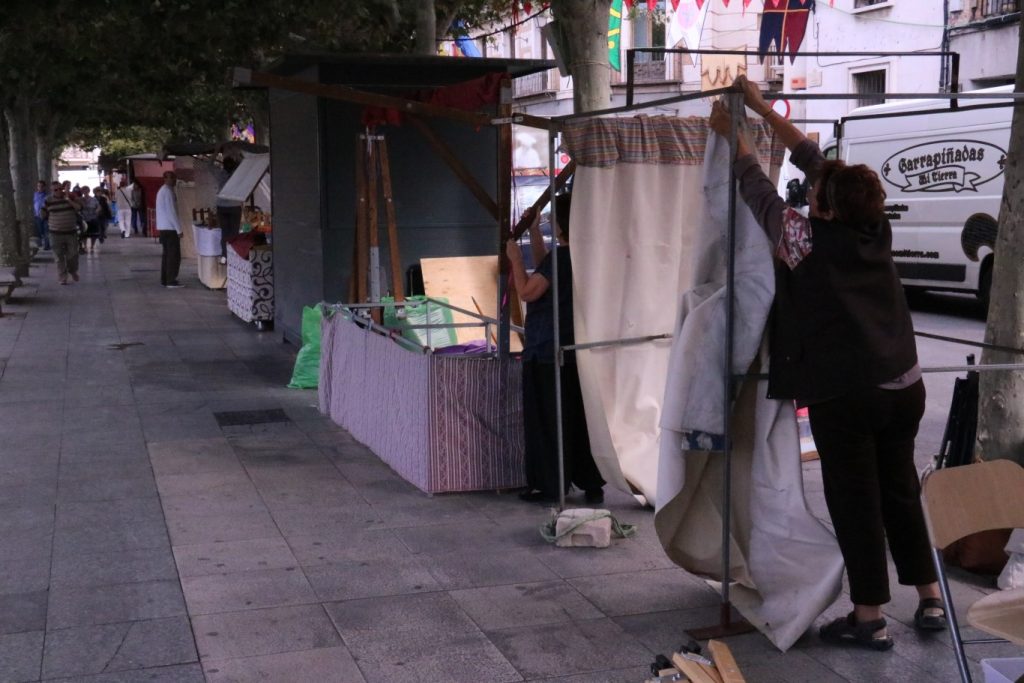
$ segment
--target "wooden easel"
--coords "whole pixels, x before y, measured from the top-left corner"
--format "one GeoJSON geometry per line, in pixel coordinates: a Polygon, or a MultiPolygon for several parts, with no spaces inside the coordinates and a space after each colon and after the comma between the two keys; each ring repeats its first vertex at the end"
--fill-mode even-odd
{"type": "MultiPolygon", "coordinates": [[[[390,292],[396,302],[404,302],[404,296],[396,221],[387,144],[384,136],[368,132],[357,136],[355,149],[357,205],[356,225],[352,280],[350,284],[350,300],[360,303],[368,302],[375,303],[381,300],[381,277],[379,227],[379,199],[383,195],[390,262],[391,288],[390,292]]],[[[381,309],[371,309],[374,322],[381,323],[381,309]]]]}

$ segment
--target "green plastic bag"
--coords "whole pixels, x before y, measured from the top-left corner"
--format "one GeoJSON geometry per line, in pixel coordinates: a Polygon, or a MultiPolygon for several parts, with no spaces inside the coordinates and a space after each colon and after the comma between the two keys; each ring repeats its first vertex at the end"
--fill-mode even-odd
{"type": "Polygon", "coordinates": [[[322,313],[319,306],[311,307],[307,306],[303,308],[301,329],[302,335],[302,345],[297,355],[292,377],[288,387],[295,389],[314,389],[318,387],[319,371],[321,352],[321,329],[322,313]]]}
{"type": "MultiPolygon", "coordinates": [[[[385,327],[401,330],[403,337],[422,346],[427,346],[428,330],[423,328],[410,329],[409,325],[420,325],[429,324],[434,325],[453,324],[452,310],[433,302],[429,307],[429,321],[428,317],[428,308],[425,296],[411,296],[406,298],[404,307],[400,308],[393,305],[395,300],[391,297],[381,297],[384,304],[383,323],[385,327]],[[399,315],[399,310],[404,310],[404,316],[399,315]]],[[[458,342],[454,327],[430,329],[430,347],[441,348],[454,345],[458,342]]],[[[448,303],[443,297],[436,300],[448,303]]]]}

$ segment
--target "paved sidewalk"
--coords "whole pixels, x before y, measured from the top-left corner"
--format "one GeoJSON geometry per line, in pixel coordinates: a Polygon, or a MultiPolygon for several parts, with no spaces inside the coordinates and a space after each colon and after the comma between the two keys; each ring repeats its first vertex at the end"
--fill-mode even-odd
{"type": "MultiPolygon", "coordinates": [[[[61,288],[52,264],[39,264],[0,320],[0,682],[51,680],[122,682],[146,681],[487,682],[533,680],[606,683],[642,681],[654,654],[680,646],[685,628],[716,622],[717,594],[666,559],[654,536],[652,514],[622,494],[611,493],[607,504],[621,520],[640,524],[639,536],[602,551],[549,548],[536,531],[546,512],[511,495],[477,494],[426,497],[396,476],[366,449],[318,413],[315,392],[285,390],[295,349],[230,317],[222,293],[201,288],[186,260],[180,291],[159,287],[159,247],[150,239],[109,240],[96,256],[82,257],[81,283],[61,288]]],[[[826,648],[810,633],[784,656],[757,633],[729,639],[749,682],[918,681],[956,679],[947,635],[921,638],[907,626],[916,600],[904,589],[890,609],[897,649],[884,654],[826,648]]],[[[821,512],[820,476],[814,463],[806,467],[811,507],[821,512]]],[[[974,648],[971,656],[1013,656],[1019,650],[1005,646],[974,648]]],[[[955,588],[963,607],[982,590],[959,582],[955,588]]],[[[825,617],[844,612],[840,602],[825,617]]]]}

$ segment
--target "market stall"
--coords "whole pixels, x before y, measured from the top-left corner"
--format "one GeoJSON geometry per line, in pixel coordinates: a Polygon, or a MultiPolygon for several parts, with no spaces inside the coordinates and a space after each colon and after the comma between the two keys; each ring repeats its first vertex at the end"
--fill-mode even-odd
{"type": "MultiPolygon", "coordinates": [[[[522,402],[506,400],[521,393],[519,360],[491,352],[486,344],[481,348],[458,346],[434,350],[373,323],[360,309],[328,307],[322,325],[319,393],[321,410],[368,447],[401,476],[426,493],[506,489],[525,486],[522,402]],[[387,424],[382,426],[381,414],[387,414],[387,424]]],[[[435,327],[434,339],[449,338],[435,327]]],[[[481,316],[476,330],[483,336],[481,324],[488,320],[481,316]]],[[[436,302],[434,310],[441,311],[445,304],[436,302]]]]}

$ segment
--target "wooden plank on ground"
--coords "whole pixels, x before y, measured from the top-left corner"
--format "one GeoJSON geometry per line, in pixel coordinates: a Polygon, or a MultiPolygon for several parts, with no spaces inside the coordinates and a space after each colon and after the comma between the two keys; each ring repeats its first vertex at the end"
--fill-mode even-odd
{"type": "Polygon", "coordinates": [[[700,663],[686,659],[680,653],[673,653],[671,660],[676,668],[690,679],[694,683],[723,683],[721,678],[713,667],[709,667],[700,663]]]}
{"type": "Polygon", "coordinates": [[[724,642],[716,640],[710,640],[708,643],[708,648],[719,674],[720,674],[724,683],[745,683],[745,679],[730,649],[724,642]]]}
{"type": "MultiPolygon", "coordinates": [[[[478,303],[483,315],[496,319],[498,264],[498,256],[471,256],[421,259],[425,294],[431,297],[447,299],[451,304],[469,311],[477,310],[473,299],[478,303]]],[[[484,327],[455,328],[459,344],[484,339],[484,327]]],[[[453,321],[457,323],[475,322],[476,318],[453,311],[453,321]]],[[[519,351],[523,348],[517,336],[513,335],[511,351],[519,351]]]]}

